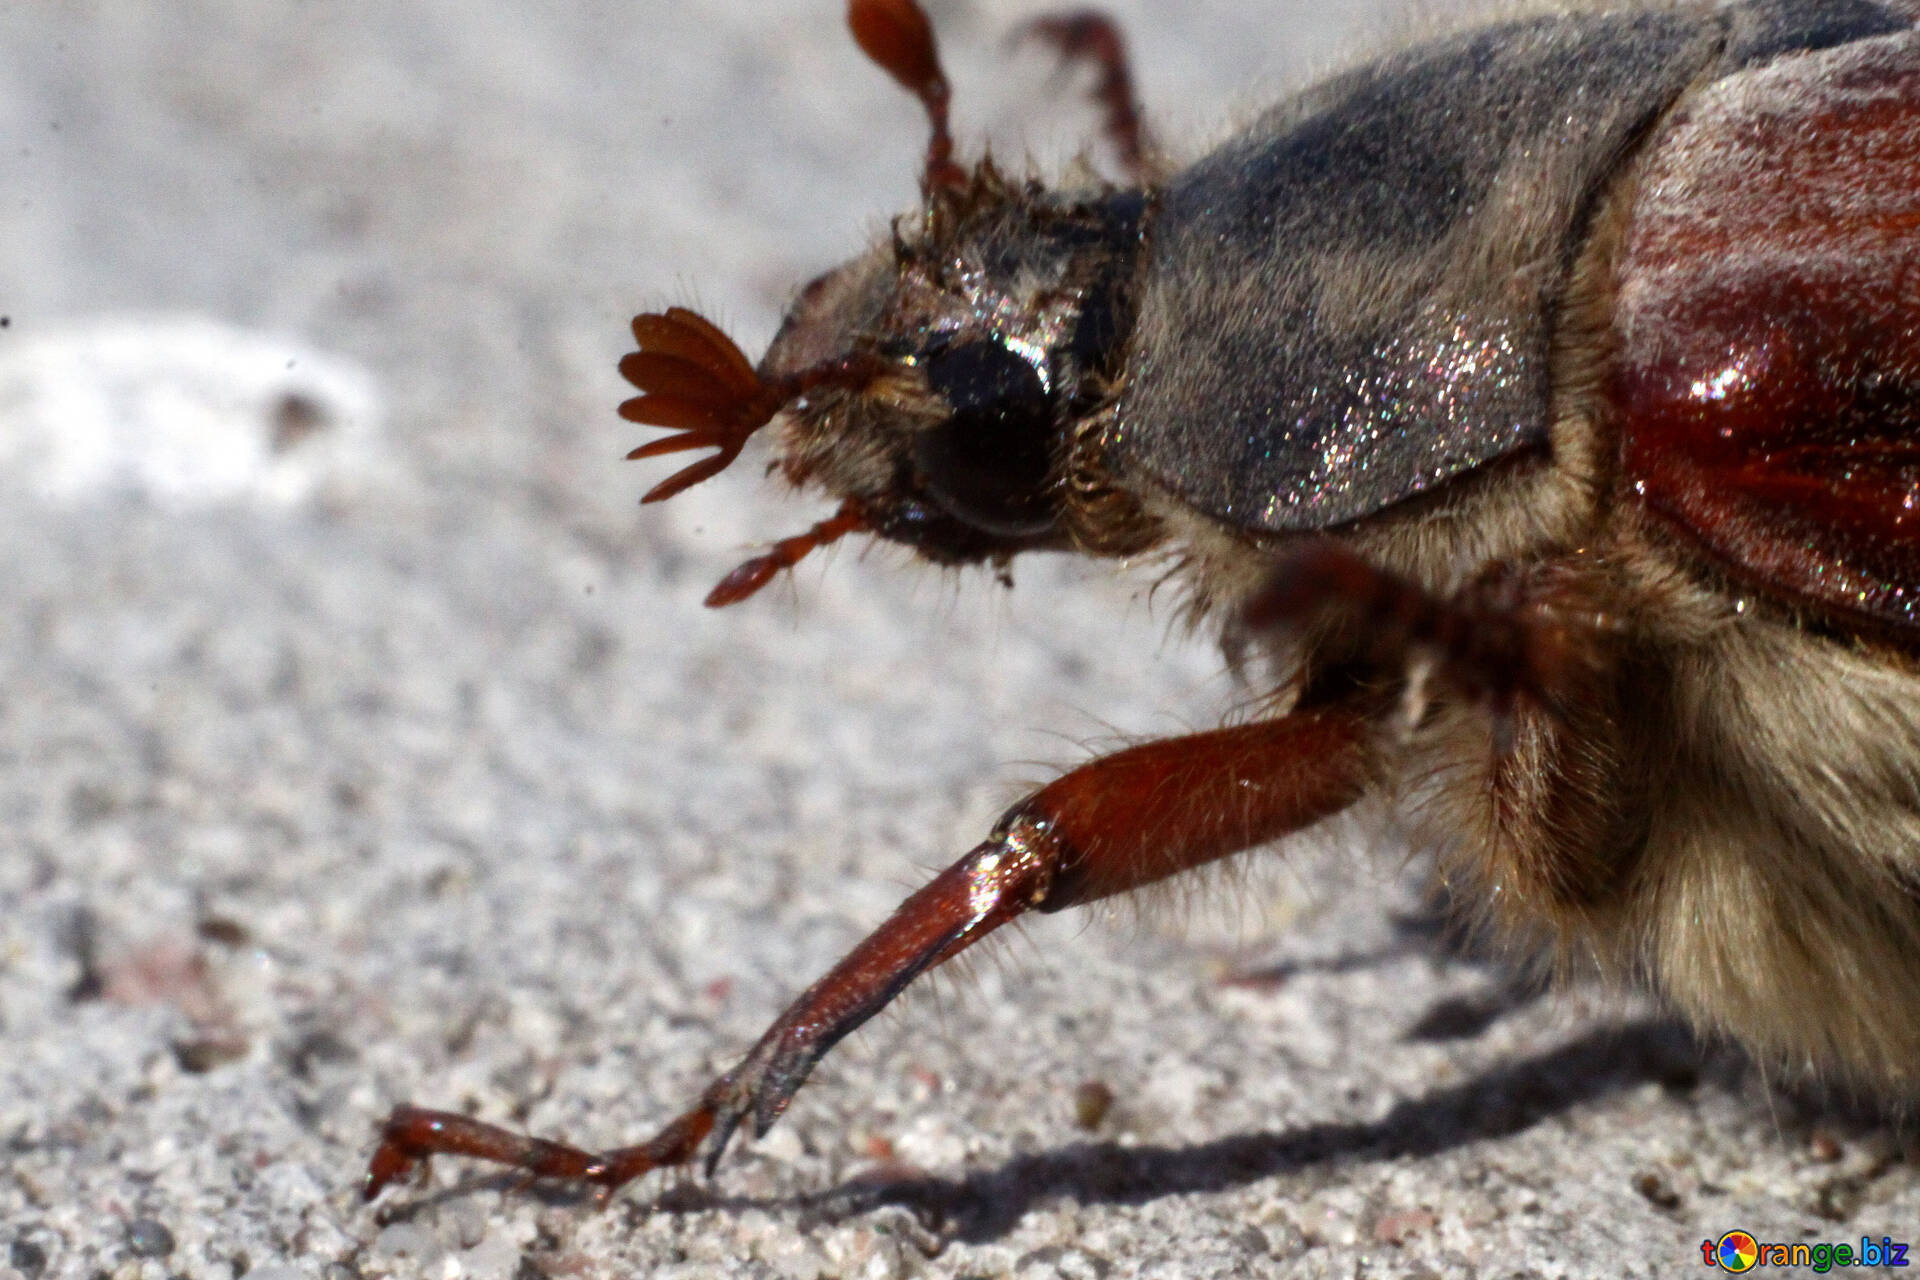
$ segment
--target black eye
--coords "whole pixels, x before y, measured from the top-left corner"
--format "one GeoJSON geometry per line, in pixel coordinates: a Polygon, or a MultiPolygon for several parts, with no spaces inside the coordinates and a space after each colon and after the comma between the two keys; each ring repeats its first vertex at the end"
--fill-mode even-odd
{"type": "Polygon", "coordinates": [[[1045,385],[1033,365],[995,340],[957,343],[927,358],[927,381],[952,407],[951,417],[916,440],[915,457],[933,500],[953,516],[985,531],[1016,536],[1042,532],[1053,526],[1057,517],[1049,490],[1054,417],[1045,385]]]}

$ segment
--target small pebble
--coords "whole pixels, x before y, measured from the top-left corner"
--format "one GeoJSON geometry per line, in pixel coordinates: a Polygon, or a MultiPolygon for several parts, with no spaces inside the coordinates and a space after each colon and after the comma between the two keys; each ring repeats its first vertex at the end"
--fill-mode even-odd
{"type": "Polygon", "coordinates": [[[488,1214],[484,1205],[474,1202],[455,1203],[447,1212],[447,1217],[461,1248],[470,1249],[480,1244],[487,1236],[488,1214]]]}
{"type": "Polygon", "coordinates": [[[1088,1080],[1077,1086],[1073,1096],[1075,1122],[1080,1128],[1090,1131],[1098,1129],[1109,1113],[1115,1100],[1114,1092],[1109,1086],[1099,1080],[1088,1080]]]}
{"type": "Polygon", "coordinates": [[[388,1225],[380,1231],[374,1242],[373,1252],[378,1255],[413,1257],[423,1270],[437,1264],[444,1256],[445,1250],[426,1229],[414,1223],[399,1222],[388,1225]]]}
{"type": "Polygon", "coordinates": [[[9,1250],[9,1265],[27,1277],[35,1277],[45,1270],[48,1260],[45,1250],[33,1242],[23,1239],[16,1239],[11,1244],[9,1250]]]}
{"type": "Polygon", "coordinates": [[[138,1218],[129,1222],[126,1229],[126,1235],[128,1246],[135,1256],[150,1258],[166,1257],[175,1249],[175,1240],[173,1234],[163,1223],[151,1218],[138,1218]]]}
{"type": "Polygon", "coordinates": [[[1809,1141],[1809,1155],[1816,1162],[1825,1164],[1838,1162],[1844,1153],[1844,1149],[1838,1140],[1825,1131],[1815,1131],[1809,1141]]]}
{"type": "Polygon", "coordinates": [[[1634,1181],[1634,1188],[1654,1206],[1666,1210],[1673,1210],[1681,1204],[1681,1197],[1660,1173],[1649,1171],[1637,1176],[1634,1181]]]}
{"type": "Polygon", "coordinates": [[[201,939],[234,948],[246,946],[251,940],[250,931],[242,923],[227,917],[209,916],[201,919],[196,925],[196,933],[201,939]]]}
{"type": "Polygon", "coordinates": [[[1374,1239],[1385,1244],[1401,1246],[1414,1236],[1431,1231],[1438,1223],[1438,1217],[1426,1209],[1410,1209],[1385,1213],[1375,1221],[1372,1232],[1374,1239]]]}

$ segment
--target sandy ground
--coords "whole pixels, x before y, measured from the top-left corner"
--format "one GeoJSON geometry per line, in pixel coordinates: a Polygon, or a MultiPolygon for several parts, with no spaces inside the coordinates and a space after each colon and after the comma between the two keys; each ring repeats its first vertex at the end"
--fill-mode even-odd
{"type": "MultiPolygon", "coordinates": [[[[606,1208],[453,1161],[370,1209],[356,1195],[379,1117],[405,1099],[606,1146],[647,1135],[930,868],[968,848],[1021,788],[1104,740],[1210,723],[1239,696],[1208,645],[1170,634],[1140,575],[1053,560],[1020,565],[1014,592],[851,545],[724,614],[699,599],[750,545],[820,518],[818,501],[783,498],[748,465],[661,508],[633,505],[658,470],[616,461],[642,434],[612,416],[632,312],[695,302],[758,350],[795,285],[858,248],[911,200],[922,131],[911,102],[853,52],[832,3],[49,1],[0,7],[0,971],[0,1277],[596,1277],[1655,1276],[1699,1271],[1701,1240],[1740,1227],[1765,1240],[1900,1239],[1920,1216],[1920,1185],[1896,1135],[1768,1092],[1736,1056],[1704,1052],[1644,1007],[1580,992],[1538,1001],[1442,942],[1389,827],[1352,823],[1191,903],[1048,920],[847,1042],[767,1141],[739,1146],[713,1181],[650,1179],[606,1208]]],[[[1174,138],[1210,129],[1385,23],[1356,7],[1125,3],[1148,98],[1174,138]]],[[[1071,88],[999,43],[1024,8],[957,0],[931,7],[947,40],[963,138],[1057,165],[1088,127],[1071,88]]]]}

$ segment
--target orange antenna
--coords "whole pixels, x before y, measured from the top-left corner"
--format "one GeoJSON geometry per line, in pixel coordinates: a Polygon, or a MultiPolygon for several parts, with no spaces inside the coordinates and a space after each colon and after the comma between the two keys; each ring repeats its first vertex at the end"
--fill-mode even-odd
{"type": "Polygon", "coordinates": [[[720,452],[680,470],[651,489],[641,501],[660,501],[718,473],[733,461],[750,435],[770,419],[779,406],[740,349],[718,328],[693,311],[679,308],[636,316],[631,326],[640,350],[621,358],[619,372],[644,394],[621,403],[618,412],[629,421],[672,429],[677,433],[631,450],[628,459],[643,459],[691,449],[713,447],[720,452]]]}
{"type": "Polygon", "coordinates": [[[856,41],[869,58],[920,99],[930,119],[931,131],[922,183],[925,192],[964,187],[966,172],[952,159],[954,146],[949,124],[950,87],[939,62],[937,47],[930,21],[914,0],[849,0],[848,24],[856,41]]]}

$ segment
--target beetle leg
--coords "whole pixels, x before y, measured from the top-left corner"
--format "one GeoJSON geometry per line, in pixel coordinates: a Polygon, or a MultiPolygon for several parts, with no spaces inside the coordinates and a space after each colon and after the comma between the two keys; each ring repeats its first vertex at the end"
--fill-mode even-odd
{"type": "Polygon", "coordinates": [[[1593,642],[1616,623],[1564,579],[1565,566],[1498,564],[1448,597],[1378,567],[1333,540],[1317,540],[1291,554],[1244,610],[1241,621],[1253,629],[1295,624],[1330,615],[1358,629],[1377,655],[1422,650],[1434,656],[1440,672],[1467,695],[1484,701],[1491,710],[1502,754],[1509,743],[1514,700],[1522,695],[1557,713],[1577,672],[1591,664],[1593,642]]]}
{"type": "Polygon", "coordinates": [[[710,591],[704,602],[707,607],[718,608],[739,602],[758,592],[782,570],[792,568],[811,552],[834,542],[849,533],[864,531],[871,527],[858,499],[846,499],[833,517],[815,524],[805,533],[781,539],[766,552],[743,562],[710,591]]]}
{"type": "Polygon", "coordinates": [[[1037,18],[1015,32],[1015,39],[1049,44],[1064,62],[1081,61],[1092,64],[1097,73],[1091,96],[1104,114],[1104,131],[1115,150],[1125,178],[1143,184],[1157,175],[1150,159],[1154,147],[1136,93],[1124,36],[1117,22],[1098,10],[1077,10],[1037,18]]]}
{"type": "Polygon", "coordinates": [[[600,1154],[525,1136],[456,1114],[400,1106],[388,1118],[366,1179],[367,1199],[435,1153],[469,1156],[519,1167],[533,1175],[586,1181],[611,1191],[648,1171],[690,1163],[704,1148],[710,1174],[738,1125],[747,1118],[760,1136],[778,1119],[821,1055],[896,997],[914,979],[1029,910],[1052,911],[1126,891],[1277,838],[1348,807],[1363,792],[1371,777],[1372,708],[1342,704],[1294,712],[1281,718],[1136,745],[1075,768],[1009,810],[986,840],[903,902],[892,916],[784,1011],[741,1062],[708,1086],[695,1106],[646,1143],[600,1154]]]}

